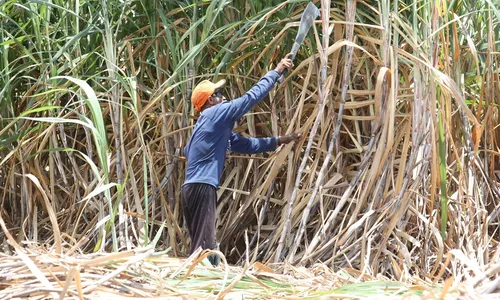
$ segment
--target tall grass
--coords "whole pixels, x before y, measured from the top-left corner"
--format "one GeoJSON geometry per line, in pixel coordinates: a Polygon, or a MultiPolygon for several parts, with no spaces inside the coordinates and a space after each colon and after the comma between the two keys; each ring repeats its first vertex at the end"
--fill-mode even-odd
{"type": "MultiPolygon", "coordinates": [[[[315,24],[296,59],[296,69],[261,104],[239,121],[233,130],[251,136],[270,136],[299,130],[307,137],[297,144],[283,146],[274,153],[248,156],[229,153],[218,194],[218,231],[222,251],[231,262],[254,260],[310,265],[320,261],[336,268],[352,267],[370,274],[381,274],[403,280],[416,276],[436,281],[438,276],[454,276],[457,282],[469,278],[471,260],[479,270],[498,260],[498,233],[500,164],[499,145],[499,10],[493,1],[382,1],[377,2],[321,1],[322,19],[315,24]],[[250,237],[252,248],[245,245],[245,237],[250,237]]],[[[0,217],[17,241],[53,244],[59,240],[63,249],[78,244],[82,251],[117,251],[151,243],[155,236],[160,237],[157,247],[172,248],[172,255],[186,255],[189,243],[183,223],[180,190],[184,177],[185,160],[182,152],[195,122],[189,99],[193,85],[204,78],[226,78],[230,82],[224,93],[231,99],[240,95],[289,51],[306,1],[111,1],[36,1],[5,1],[0,4],[0,217]]]]}

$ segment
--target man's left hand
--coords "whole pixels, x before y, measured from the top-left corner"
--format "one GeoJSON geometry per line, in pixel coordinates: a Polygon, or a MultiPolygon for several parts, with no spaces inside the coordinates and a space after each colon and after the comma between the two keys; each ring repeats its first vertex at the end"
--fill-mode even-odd
{"type": "Polygon", "coordinates": [[[297,133],[293,132],[295,133],[291,133],[284,136],[280,136],[278,139],[278,145],[285,144],[287,144],[294,141],[299,141],[303,137],[302,133],[297,133]]]}

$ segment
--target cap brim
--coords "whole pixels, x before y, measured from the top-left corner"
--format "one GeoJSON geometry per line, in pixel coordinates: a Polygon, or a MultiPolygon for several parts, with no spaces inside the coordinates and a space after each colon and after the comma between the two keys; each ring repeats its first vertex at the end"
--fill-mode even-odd
{"type": "Polygon", "coordinates": [[[225,85],[226,81],[227,80],[223,79],[221,80],[216,83],[215,82],[215,87],[216,89],[220,88],[225,85]]]}

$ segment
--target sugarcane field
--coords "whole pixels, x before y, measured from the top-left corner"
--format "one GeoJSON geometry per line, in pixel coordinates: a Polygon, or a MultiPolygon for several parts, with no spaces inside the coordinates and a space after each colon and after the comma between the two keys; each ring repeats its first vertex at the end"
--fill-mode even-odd
{"type": "Polygon", "coordinates": [[[382,0],[376,1],[338,0],[0,0],[0,299],[470,299],[500,299],[500,0],[382,0]]]}

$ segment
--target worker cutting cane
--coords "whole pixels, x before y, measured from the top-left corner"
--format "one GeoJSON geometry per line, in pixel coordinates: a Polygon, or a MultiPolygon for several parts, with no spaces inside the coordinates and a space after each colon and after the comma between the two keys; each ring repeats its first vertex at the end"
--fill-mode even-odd
{"type": "MultiPolygon", "coordinates": [[[[191,239],[191,254],[199,248],[206,249],[216,249],[216,213],[217,191],[221,174],[224,166],[227,149],[239,153],[249,154],[273,151],[280,145],[299,140],[303,136],[295,132],[284,136],[264,138],[246,138],[232,131],[235,121],[239,119],[263,99],[273,87],[285,70],[294,67],[290,54],[281,60],[275,69],[270,71],[255,85],[240,98],[230,101],[226,101],[221,89],[225,83],[225,79],[214,83],[207,80],[200,82],[193,91],[191,101],[194,107],[200,114],[190,139],[184,150],[187,161],[186,178],[181,191],[184,215],[191,239]]],[[[210,255],[209,260],[214,265],[219,265],[219,257],[210,255]]]]}

